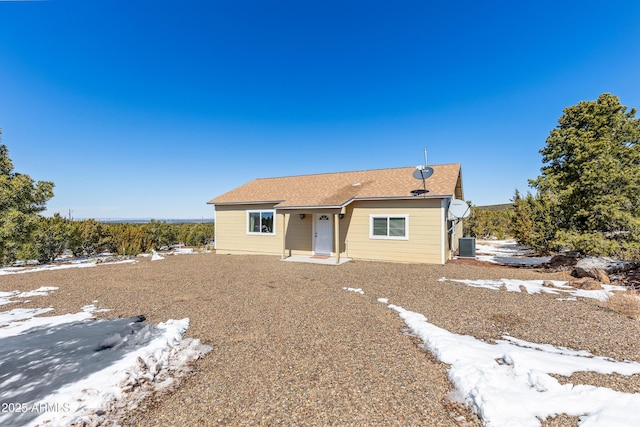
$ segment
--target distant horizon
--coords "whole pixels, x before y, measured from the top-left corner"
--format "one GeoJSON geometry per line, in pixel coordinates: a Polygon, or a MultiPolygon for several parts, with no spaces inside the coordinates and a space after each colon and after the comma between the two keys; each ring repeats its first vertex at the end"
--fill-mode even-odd
{"type": "Polygon", "coordinates": [[[91,217],[85,218],[77,218],[71,217],[70,221],[79,221],[94,220],[103,223],[147,223],[151,221],[173,223],[215,223],[215,218],[162,218],[152,217],[130,218],[95,218],[91,217]]]}

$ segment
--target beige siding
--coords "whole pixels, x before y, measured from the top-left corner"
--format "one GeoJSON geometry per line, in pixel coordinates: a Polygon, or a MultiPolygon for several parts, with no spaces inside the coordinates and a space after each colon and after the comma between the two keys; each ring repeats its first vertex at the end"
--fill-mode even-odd
{"type": "Polygon", "coordinates": [[[414,200],[380,201],[360,201],[352,203],[348,208],[348,213],[341,222],[341,234],[345,236],[345,248],[344,256],[362,259],[442,264],[443,229],[441,199],[416,199],[414,200]],[[396,240],[376,239],[370,237],[370,215],[408,215],[408,240],[396,240]]]}
{"type": "MultiPolygon", "coordinates": [[[[414,199],[408,200],[356,201],[347,206],[344,217],[339,222],[341,256],[357,259],[441,264],[443,260],[442,250],[445,250],[445,260],[450,258],[449,237],[443,229],[442,219],[443,211],[440,199],[414,199]],[[393,240],[370,238],[370,215],[406,215],[408,219],[408,240],[393,240]],[[445,237],[445,248],[441,248],[445,237]]],[[[285,256],[296,255],[311,255],[313,251],[313,213],[306,211],[304,220],[300,218],[300,212],[288,210],[284,216],[281,212],[275,214],[275,235],[255,235],[247,233],[247,211],[272,209],[274,205],[226,205],[216,206],[216,252],[222,254],[259,254],[282,255],[283,246],[282,239],[286,237],[286,247],[285,256]],[[285,220],[287,224],[286,230],[284,226],[285,220]]]]}
{"type": "Polygon", "coordinates": [[[284,226],[282,215],[275,214],[275,235],[255,235],[247,233],[247,210],[264,210],[273,209],[273,205],[259,204],[261,205],[224,205],[216,206],[216,252],[222,254],[230,254],[237,253],[250,254],[248,253],[282,255],[282,242],[284,226]]]}
{"type": "Polygon", "coordinates": [[[287,255],[310,255],[312,252],[312,238],[313,214],[306,213],[304,219],[300,219],[300,213],[295,212],[290,215],[287,215],[288,222],[286,234],[286,241],[287,255]]]}

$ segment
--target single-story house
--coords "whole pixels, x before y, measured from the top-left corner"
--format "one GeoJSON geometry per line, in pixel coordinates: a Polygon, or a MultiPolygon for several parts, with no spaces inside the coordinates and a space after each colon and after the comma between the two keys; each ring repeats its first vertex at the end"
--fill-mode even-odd
{"type": "Polygon", "coordinates": [[[343,257],[354,259],[443,264],[452,257],[457,248],[457,238],[462,236],[462,221],[451,220],[447,212],[452,199],[463,200],[463,190],[460,164],[432,165],[433,174],[425,180],[414,178],[416,167],[408,167],[256,179],[208,201],[215,207],[216,239],[216,252],[220,254],[265,254],[280,255],[283,259],[292,256],[327,256],[336,258],[336,264],[343,257]]]}

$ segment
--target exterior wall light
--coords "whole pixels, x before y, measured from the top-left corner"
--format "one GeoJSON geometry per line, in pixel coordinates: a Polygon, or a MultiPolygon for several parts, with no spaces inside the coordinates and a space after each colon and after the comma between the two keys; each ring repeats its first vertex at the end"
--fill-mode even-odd
{"type": "Polygon", "coordinates": [[[345,214],[344,213],[340,213],[338,216],[340,220],[344,218],[345,214]]]}
{"type": "Polygon", "coordinates": [[[300,219],[303,220],[305,218],[305,214],[304,213],[300,213],[302,214],[299,214],[300,219]]]}

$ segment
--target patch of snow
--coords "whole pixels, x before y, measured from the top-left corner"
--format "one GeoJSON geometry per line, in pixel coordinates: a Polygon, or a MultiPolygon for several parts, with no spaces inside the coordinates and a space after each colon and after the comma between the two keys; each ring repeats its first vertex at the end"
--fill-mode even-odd
{"type": "Polygon", "coordinates": [[[514,240],[476,240],[476,254],[500,256],[519,256],[530,255],[534,253],[534,251],[527,247],[519,244],[514,240]]]}
{"type": "Polygon", "coordinates": [[[126,260],[98,263],[96,259],[91,259],[93,260],[78,262],[72,262],[68,264],[61,264],[57,265],[53,264],[48,264],[32,268],[26,268],[10,267],[0,268],[0,275],[20,274],[44,271],[49,271],[66,269],[71,268],[90,268],[99,265],[129,264],[131,264],[138,262],[135,260],[126,260]]]}
{"type": "Polygon", "coordinates": [[[112,310],[110,309],[96,309],[98,308],[94,305],[96,304],[91,304],[82,307],[82,310],[88,312],[93,313],[108,312],[112,310]]]}
{"type": "Polygon", "coordinates": [[[42,414],[32,421],[32,425],[75,425],[79,423],[86,425],[103,425],[114,422],[125,412],[135,408],[142,399],[155,392],[161,391],[174,385],[173,375],[186,372],[187,365],[210,351],[211,347],[202,345],[199,340],[181,338],[188,327],[189,319],[172,320],[156,325],[145,325],[130,342],[124,343],[121,336],[112,336],[109,345],[116,343],[107,349],[121,349],[118,345],[124,344],[129,350],[122,358],[104,368],[59,389],[45,398],[46,402],[62,408],[72,408],[68,413],[62,411],[42,414]]]}
{"type": "Polygon", "coordinates": [[[388,298],[378,298],[377,301],[382,303],[384,304],[388,304],[389,300],[388,298]]]}
{"type": "Polygon", "coordinates": [[[4,312],[0,312],[0,338],[2,338],[19,334],[32,327],[41,326],[32,321],[28,321],[21,323],[17,323],[24,320],[28,320],[34,317],[55,310],[52,308],[36,308],[34,309],[15,309],[4,312]],[[6,326],[11,325],[10,328],[6,326]]]}
{"type": "Polygon", "coordinates": [[[529,280],[507,279],[491,280],[447,279],[443,277],[438,280],[440,282],[450,281],[451,282],[461,283],[471,287],[484,288],[492,290],[499,290],[503,288],[510,292],[521,292],[522,287],[530,294],[545,293],[554,294],[567,293],[575,297],[593,298],[602,301],[607,301],[612,294],[612,291],[625,290],[626,288],[621,286],[602,284],[602,290],[580,290],[567,285],[565,281],[550,281],[555,287],[543,286],[544,280],[529,280]]]}
{"type": "Polygon", "coordinates": [[[35,296],[47,296],[49,292],[54,291],[60,289],[57,287],[48,287],[44,286],[46,287],[41,287],[35,290],[27,292],[22,292],[15,296],[18,298],[25,298],[35,296]]]}
{"type": "Polygon", "coordinates": [[[480,240],[476,242],[476,259],[480,261],[490,262],[504,265],[523,266],[535,266],[543,264],[549,261],[551,257],[531,257],[534,251],[527,247],[519,244],[514,240],[480,240]]]}
{"type": "Polygon", "coordinates": [[[613,290],[622,291],[627,290],[627,288],[623,286],[601,284],[603,290],[588,290],[576,289],[570,293],[577,297],[591,298],[596,299],[600,301],[605,302],[610,298],[613,290]]]}
{"type": "MultiPolygon", "coordinates": [[[[52,308],[18,309],[0,313],[0,394],[5,402],[13,402],[13,406],[0,413],[0,425],[32,426],[115,425],[122,413],[135,407],[145,396],[175,386],[176,379],[187,372],[189,363],[210,351],[212,347],[204,345],[197,339],[182,339],[190,319],[171,320],[155,325],[143,324],[144,317],[91,320],[96,310],[95,302],[83,307],[79,313],[45,317],[36,317],[54,310],[52,308]]],[[[56,289],[48,287],[29,292],[3,292],[0,297],[11,300],[25,294],[39,294],[56,289]]]]}
{"type": "Polygon", "coordinates": [[[476,258],[479,261],[495,263],[504,265],[519,266],[536,266],[541,265],[550,261],[551,257],[525,257],[511,256],[513,257],[505,256],[477,255],[476,258]]]}
{"type": "Polygon", "coordinates": [[[341,289],[348,291],[348,292],[352,292],[362,294],[364,294],[364,291],[360,288],[356,288],[344,287],[341,289]]]}
{"type": "Polygon", "coordinates": [[[586,385],[560,384],[550,373],[568,376],[579,371],[591,371],[603,374],[618,373],[622,375],[640,374],[640,363],[633,361],[618,362],[612,359],[593,355],[583,350],[578,351],[544,344],[535,344],[509,337],[491,344],[476,339],[470,336],[457,335],[429,323],[424,315],[393,305],[387,306],[398,312],[413,334],[417,335],[438,360],[450,365],[449,376],[456,389],[453,396],[471,406],[487,426],[540,426],[540,419],[561,414],[580,417],[580,426],[623,426],[640,425],[640,414],[637,410],[640,404],[640,394],[618,392],[608,388],[586,385]]]}
{"type": "Polygon", "coordinates": [[[21,292],[18,291],[12,291],[8,292],[0,292],[0,306],[14,302],[10,298],[15,296],[21,292]]]}
{"type": "Polygon", "coordinates": [[[154,250],[153,249],[152,254],[151,261],[163,260],[164,258],[163,256],[159,254],[154,250]]]}
{"type": "Polygon", "coordinates": [[[174,255],[189,254],[193,254],[194,252],[193,248],[189,248],[179,247],[175,249],[173,253],[174,255]]]}
{"type": "Polygon", "coordinates": [[[15,309],[8,312],[0,312],[0,321],[3,325],[0,329],[0,339],[19,335],[32,329],[39,329],[56,327],[62,324],[81,321],[94,317],[90,311],[85,311],[78,313],[44,317],[34,317],[55,310],[52,308],[37,308],[35,309],[15,309]]]}
{"type": "Polygon", "coordinates": [[[0,306],[16,302],[12,299],[17,298],[26,298],[36,296],[46,296],[51,291],[57,290],[57,287],[41,287],[35,290],[27,292],[14,291],[6,292],[0,292],[0,306]]]}

